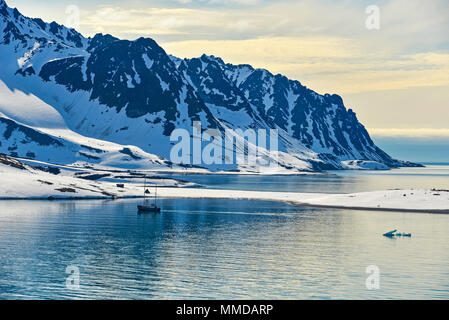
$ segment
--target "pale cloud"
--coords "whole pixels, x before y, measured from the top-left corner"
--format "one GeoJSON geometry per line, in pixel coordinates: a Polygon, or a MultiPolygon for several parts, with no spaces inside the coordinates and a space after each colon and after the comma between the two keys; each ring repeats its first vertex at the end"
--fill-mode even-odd
{"type": "Polygon", "coordinates": [[[433,139],[449,139],[449,129],[420,128],[370,128],[369,131],[373,137],[378,138],[386,137],[393,138],[410,138],[433,139]]]}
{"type": "Polygon", "coordinates": [[[261,3],[264,1],[258,0],[168,0],[168,2],[173,2],[185,5],[187,4],[204,5],[220,5],[225,6],[232,5],[236,5],[253,6],[261,3]]]}
{"type": "Polygon", "coordinates": [[[234,63],[246,63],[250,58],[257,64],[264,63],[268,61],[283,63],[297,63],[299,58],[318,61],[322,59],[337,59],[350,58],[355,50],[359,50],[358,46],[347,39],[326,37],[307,37],[299,38],[277,37],[270,37],[268,38],[262,38],[243,40],[194,40],[188,41],[168,42],[164,44],[168,51],[174,51],[183,52],[182,56],[191,57],[197,56],[205,52],[213,55],[215,50],[219,56],[230,57],[229,60],[238,60],[234,63]]]}
{"type": "Polygon", "coordinates": [[[365,29],[366,3],[342,1],[279,1],[275,2],[259,1],[191,1],[183,2],[179,7],[143,7],[138,9],[134,6],[102,6],[84,16],[82,24],[87,33],[107,32],[123,38],[153,37],[170,53],[180,57],[194,57],[205,53],[219,56],[232,63],[247,63],[300,80],[320,92],[351,93],[369,91],[390,90],[420,86],[440,86],[449,85],[449,51],[445,29],[449,29],[449,8],[447,2],[435,0],[425,4],[417,0],[406,0],[383,1],[379,4],[381,11],[381,28],[378,32],[365,29]],[[251,9],[237,9],[237,4],[252,5],[251,9]],[[212,5],[225,5],[225,8],[214,9],[212,5]]]}
{"type": "Polygon", "coordinates": [[[449,86],[449,54],[437,53],[423,53],[411,55],[391,55],[384,53],[377,56],[368,54],[359,42],[343,38],[321,37],[305,37],[303,38],[264,38],[245,40],[232,40],[212,41],[206,40],[171,42],[164,43],[164,48],[169,52],[182,57],[195,57],[204,53],[218,55],[227,61],[239,64],[248,63],[257,67],[266,68],[275,73],[281,73],[304,82],[309,86],[321,92],[328,92],[351,93],[365,91],[375,91],[427,86],[449,86]]]}
{"type": "Polygon", "coordinates": [[[262,13],[255,13],[249,16],[244,12],[232,12],[232,18],[229,11],[205,9],[175,8],[144,8],[138,9],[113,6],[104,6],[84,16],[82,20],[82,27],[86,30],[88,34],[95,34],[99,29],[106,30],[116,35],[126,38],[139,38],[142,34],[134,32],[137,30],[148,30],[143,34],[151,34],[152,30],[165,30],[164,34],[175,36],[182,34],[183,37],[164,38],[161,40],[210,39],[217,39],[217,35],[234,34],[236,31],[241,32],[251,32],[255,34],[260,33],[261,21],[269,19],[270,15],[262,13]]]}

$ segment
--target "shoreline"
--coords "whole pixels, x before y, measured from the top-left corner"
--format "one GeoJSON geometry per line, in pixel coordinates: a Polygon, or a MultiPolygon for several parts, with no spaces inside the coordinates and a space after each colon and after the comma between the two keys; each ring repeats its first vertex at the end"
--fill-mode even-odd
{"type": "MultiPolygon", "coordinates": [[[[408,209],[392,208],[360,207],[353,207],[339,206],[321,205],[304,203],[303,206],[306,207],[315,208],[332,209],[341,210],[362,211],[385,212],[399,212],[412,213],[435,214],[449,214],[449,209],[431,209],[427,210],[423,209],[408,209]]],[[[299,205],[296,203],[289,203],[293,205],[299,205]]]]}
{"type": "Polygon", "coordinates": [[[82,197],[65,197],[55,196],[51,196],[49,197],[20,197],[16,198],[8,197],[0,197],[0,201],[51,201],[49,202],[58,201],[72,201],[95,200],[109,200],[113,201],[118,200],[137,199],[141,199],[145,198],[141,196],[136,196],[110,197],[106,196],[102,197],[100,196],[96,196],[88,197],[90,196],[82,197]]]}
{"type": "MultiPolygon", "coordinates": [[[[316,208],[361,211],[406,212],[437,214],[449,214],[449,192],[444,190],[394,190],[347,194],[300,193],[288,192],[253,191],[191,188],[177,188],[168,187],[159,189],[159,199],[205,199],[228,200],[269,201],[287,203],[294,206],[316,208]]],[[[59,195],[53,196],[21,197],[0,197],[0,201],[70,201],[93,200],[118,200],[143,199],[143,196],[135,195],[111,196],[84,196],[74,197],[59,195]]]]}

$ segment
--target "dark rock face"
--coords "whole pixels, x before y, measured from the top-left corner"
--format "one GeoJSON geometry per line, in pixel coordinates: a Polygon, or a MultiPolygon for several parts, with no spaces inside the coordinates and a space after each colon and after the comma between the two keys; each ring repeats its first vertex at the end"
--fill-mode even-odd
{"type": "MultiPolygon", "coordinates": [[[[147,114],[167,111],[167,120],[175,120],[176,106],[176,100],[179,96],[184,85],[177,72],[175,67],[162,49],[152,40],[140,39],[134,42],[124,41],[116,41],[104,46],[92,53],[87,63],[87,72],[95,75],[92,87],[92,99],[98,98],[100,103],[113,107],[119,111],[126,106],[126,112],[129,117],[137,118],[147,114]],[[163,90],[162,81],[170,84],[170,90],[163,90]]],[[[197,108],[201,109],[200,100],[192,104],[192,112],[197,108]]],[[[194,100],[191,88],[185,88],[190,99],[194,100]]]]}
{"type": "Polygon", "coordinates": [[[36,142],[38,144],[42,146],[48,146],[53,145],[62,147],[63,145],[60,141],[48,135],[39,132],[28,127],[19,125],[15,122],[11,120],[4,118],[0,118],[0,128],[3,129],[3,139],[6,140],[10,139],[10,138],[14,132],[19,132],[24,134],[25,138],[21,143],[24,144],[32,142],[36,142]]]}
{"type": "Polygon", "coordinates": [[[251,112],[251,107],[250,105],[241,92],[230,79],[228,79],[223,68],[224,62],[220,59],[204,55],[200,58],[185,60],[179,65],[179,71],[184,74],[185,78],[190,81],[197,91],[204,102],[218,106],[222,106],[234,111],[244,109],[248,112],[251,112]]]}
{"type": "Polygon", "coordinates": [[[148,114],[165,113],[164,125],[166,135],[170,135],[175,126],[173,122],[179,117],[178,104],[185,103],[188,107],[188,114],[192,119],[199,120],[198,114],[203,111],[207,114],[210,122],[214,122],[213,118],[203,101],[197,94],[191,85],[185,82],[175,65],[162,48],[157,45],[153,40],[141,38],[135,41],[118,40],[108,35],[97,35],[91,39],[85,57],[72,57],[51,61],[43,65],[39,75],[44,81],[53,81],[58,84],[63,84],[71,93],[80,90],[91,92],[90,99],[113,108],[119,113],[124,108],[127,116],[131,118],[138,118],[148,114]]]}
{"type": "Polygon", "coordinates": [[[303,86],[300,82],[291,80],[281,75],[274,75],[266,70],[255,69],[247,65],[235,66],[230,64],[226,64],[219,58],[203,56],[199,59],[184,60],[179,69],[184,70],[206,101],[218,106],[227,106],[231,108],[251,110],[251,105],[255,112],[247,111],[255,118],[261,119],[269,125],[278,127],[284,130],[307,147],[319,153],[342,160],[347,159],[354,159],[375,160],[391,166],[401,165],[377,147],[362,124],[361,125],[352,109],[347,110],[341,97],[337,95],[321,95],[303,86]]]}
{"type": "Polygon", "coordinates": [[[0,164],[1,164],[13,167],[14,168],[22,170],[27,170],[27,168],[24,164],[19,161],[15,159],[13,159],[5,155],[0,153],[0,164]]]}
{"type": "Polygon", "coordinates": [[[65,59],[56,60],[46,63],[42,68],[39,75],[43,80],[49,82],[53,76],[54,77],[54,81],[59,84],[64,84],[70,92],[74,92],[78,90],[89,90],[91,86],[88,79],[84,81],[81,69],[82,64],[84,63],[85,57],[70,57],[65,59]]]}

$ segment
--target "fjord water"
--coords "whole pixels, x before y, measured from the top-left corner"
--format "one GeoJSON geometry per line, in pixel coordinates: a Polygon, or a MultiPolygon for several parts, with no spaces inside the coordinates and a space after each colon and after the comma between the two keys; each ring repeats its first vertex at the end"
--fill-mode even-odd
{"type": "Polygon", "coordinates": [[[221,176],[213,175],[168,175],[168,177],[185,180],[199,184],[209,188],[218,189],[224,189],[258,191],[273,191],[319,193],[351,193],[399,189],[449,189],[449,164],[441,164],[435,165],[431,164],[423,168],[403,168],[386,171],[331,171],[326,174],[322,174],[279,176],[275,175],[271,176],[251,175],[225,175],[221,176]]]}
{"type": "MultiPolygon", "coordinates": [[[[449,298],[449,215],[316,209],[262,201],[161,199],[163,213],[159,215],[138,215],[136,211],[137,200],[103,201],[0,201],[0,299],[247,299],[408,299],[449,298]],[[368,276],[365,269],[372,264],[380,268],[380,290],[368,290],[365,283],[368,276]],[[80,288],[72,291],[66,287],[67,266],[76,266],[80,272],[80,288]],[[394,228],[414,234],[412,238],[389,239],[380,235],[394,228]]],[[[355,178],[367,173],[343,173],[355,178]]],[[[430,180],[430,174],[422,177],[422,182],[430,180]]]]}

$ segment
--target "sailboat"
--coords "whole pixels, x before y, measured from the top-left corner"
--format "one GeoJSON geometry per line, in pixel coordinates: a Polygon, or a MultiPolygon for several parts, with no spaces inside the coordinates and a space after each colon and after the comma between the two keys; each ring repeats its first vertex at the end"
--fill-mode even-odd
{"type": "Polygon", "coordinates": [[[151,193],[147,187],[147,179],[145,176],[144,191],[144,201],[143,205],[138,205],[138,212],[139,214],[146,213],[159,213],[161,212],[161,208],[157,206],[157,184],[156,187],[154,197],[154,202],[150,203],[149,195],[151,195],[151,193]]]}

